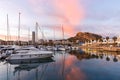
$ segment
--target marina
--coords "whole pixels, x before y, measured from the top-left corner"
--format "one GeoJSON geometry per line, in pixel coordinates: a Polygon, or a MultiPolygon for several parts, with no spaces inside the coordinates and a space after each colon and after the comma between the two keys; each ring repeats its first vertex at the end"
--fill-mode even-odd
{"type": "Polygon", "coordinates": [[[120,0],[62,0],[0,0],[0,80],[120,80],[120,22],[120,0]]]}
{"type": "Polygon", "coordinates": [[[86,80],[109,80],[119,80],[120,72],[120,55],[119,53],[111,52],[101,52],[86,50],[80,50],[76,51],[66,51],[68,52],[62,51],[56,51],[54,55],[54,57],[47,59],[26,60],[20,61],[17,60],[13,61],[9,61],[1,60],[0,63],[0,80],[49,80],[47,79],[54,80],[81,80],[79,79],[86,80]]]}

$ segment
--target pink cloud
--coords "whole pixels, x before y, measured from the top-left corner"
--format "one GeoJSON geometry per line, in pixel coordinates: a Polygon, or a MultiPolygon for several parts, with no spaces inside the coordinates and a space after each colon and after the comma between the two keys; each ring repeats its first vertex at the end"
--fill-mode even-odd
{"type": "MultiPolygon", "coordinates": [[[[9,38],[9,40],[18,40],[18,36],[12,35],[10,35],[9,38]]],[[[0,35],[0,39],[5,40],[7,39],[7,36],[5,35],[0,35]]],[[[21,35],[20,39],[21,41],[25,41],[29,39],[26,37],[22,37],[21,35]]]]}
{"type": "Polygon", "coordinates": [[[33,11],[39,15],[43,14],[47,16],[51,16],[53,20],[54,19],[57,21],[52,23],[54,23],[59,22],[63,25],[65,33],[70,34],[74,34],[75,32],[75,26],[79,25],[81,21],[84,17],[85,16],[83,7],[80,3],[79,0],[49,0],[51,1],[47,0],[28,0],[30,4],[32,9],[33,9],[33,11]],[[44,3],[45,5],[43,5],[41,4],[44,3]],[[50,5],[48,6],[50,7],[46,6],[46,5],[50,5]],[[47,7],[47,11],[45,8],[47,7]]]}
{"type": "Polygon", "coordinates": [[[62,13],[60,14],[64,15],[64,17],[68,20],[70,20],[68,22],[73,25],[78,25],[80,21],[84,16],[83,8],[80,4],[79,0],[51,0],[54,2],[52,2],[54,6],[54,8],[55,8],[57,12],[62,13]]]}

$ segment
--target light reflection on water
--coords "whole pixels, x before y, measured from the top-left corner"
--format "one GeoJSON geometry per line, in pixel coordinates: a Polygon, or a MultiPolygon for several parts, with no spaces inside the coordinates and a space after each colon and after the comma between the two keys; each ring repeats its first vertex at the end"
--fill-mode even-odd
{"type": "Polygon", "coordinates": [[[120,80],[120,53],[110,52],[104,52],[88,50],[83,50],[85,51],[80,50],[79,51],[61,52],[55,52],[55,54],[53,58],[52,59],[44,60],[24,61],[16,61],[12,62],[0,61],[0,80],[120,80]]]}

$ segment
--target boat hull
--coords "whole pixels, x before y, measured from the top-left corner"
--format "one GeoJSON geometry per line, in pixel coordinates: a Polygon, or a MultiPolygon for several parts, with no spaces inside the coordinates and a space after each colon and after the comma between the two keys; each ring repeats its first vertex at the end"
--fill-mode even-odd
{"type": "Polygon", "coordinates": [[[49,57],[49,58],[35,59],[20,59],[12,60],[14,59],[6,60],[11,64],[23,64],[36,63],[42,63],[51,62],[55,61],[51,58],[53,57],[49,57]]]}
{"type": "Polygon", "coordinates": [[[29,54],[25,55],[12,55],[5,59],[8,60],[28,60],[37,59],[41,59],[53,57],[53,55],[51,54],[29,54]]]}

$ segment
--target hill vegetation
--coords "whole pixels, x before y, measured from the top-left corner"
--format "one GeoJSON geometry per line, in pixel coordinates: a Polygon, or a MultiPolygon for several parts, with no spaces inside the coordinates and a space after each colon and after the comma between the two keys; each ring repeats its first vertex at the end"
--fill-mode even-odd
{"type": "Polygon", "coordinates": [[[81,42],[83,42],[93,40],[97,40],[102,38],[102,36],[97,34],[86,32],[79,32],[73,37],[68,38],[69,41],[76,42],[74,41],[79,40],[81,42]]]}

